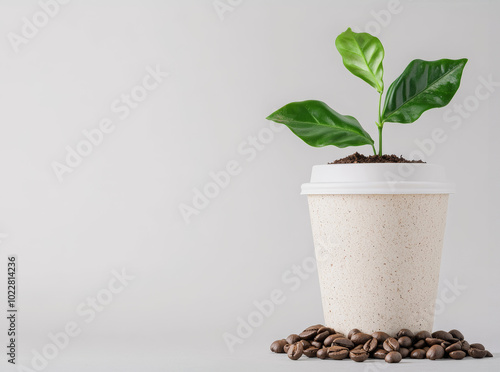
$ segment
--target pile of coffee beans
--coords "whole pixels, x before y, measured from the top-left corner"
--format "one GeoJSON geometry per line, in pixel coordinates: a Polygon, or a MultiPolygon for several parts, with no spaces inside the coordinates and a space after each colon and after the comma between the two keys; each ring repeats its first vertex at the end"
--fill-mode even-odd
{"type": "Polygon", "coordinates": [[[449,358],[459,360],[468,356],[475,358],[492,357],[491,353],[480,343],[469,344],[464,338],[463,334],[459,330],[429,332],[421,331],[415,334],[407,329],[402,329],[395,335],[390,335],[382,331],[366,334],[357,329],[351,330],[347,336],[332,329],[319,324],[308,327],[301,334],[291,334],[287,338],[273,342],[270,347],[271,351],[278,353],[286,353],[290,359],[297,360],[303,355],[313,358],[341,360],[348,358],[356,362],[362,362],[369,358],[382,359],[389,363],[398,363],[405,358],[434,360],[444,358],[449,358]]]}

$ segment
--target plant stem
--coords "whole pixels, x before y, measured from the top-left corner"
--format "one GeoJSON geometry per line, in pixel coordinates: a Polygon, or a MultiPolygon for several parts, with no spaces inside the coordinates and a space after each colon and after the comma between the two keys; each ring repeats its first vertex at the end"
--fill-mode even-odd
{"type": "Polygon", "coordinates": [[[377,152],[374,145],[373,144],[371,145],[374,152],[374,155],[377,155],[377,152]]]}
{"type": "Polygon", "coordinates": [[[381,106],[382,96],[383,92],[380,92],[378,110],[378,122],[377,122],[379,137],[379,151],[378,155],[381,156],[383,155],[382,139],[382,135],[383,127],[384,124],[382,120],[381,113],[381,106]]]}
{"type": "Polygon", "coordinates": [[[382,148],[382,136],[383,124],[379,125],[378,124],[379,140],[379,151],[378,155],[381,156],[383,155],[382,148]]]}

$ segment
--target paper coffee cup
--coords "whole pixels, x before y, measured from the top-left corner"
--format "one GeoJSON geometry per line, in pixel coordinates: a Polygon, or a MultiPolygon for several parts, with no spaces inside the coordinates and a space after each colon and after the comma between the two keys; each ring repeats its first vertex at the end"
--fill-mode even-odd
{"type": "Polygon", "coordinates": [[[413,163],[384,164],[338,164],[314,166],[310,183],[302,185],[302,194],[308,195],[310,213],[325,320],[325,324],[346,335],[353,327],[369,333],[381,330],[395,335],[402,327],[415,331],[432,331],[434,319],[434,305],[436,300],[449,194],[453,192],[453,185],[447,182],[443,168],[437,165],[413,163]]]}

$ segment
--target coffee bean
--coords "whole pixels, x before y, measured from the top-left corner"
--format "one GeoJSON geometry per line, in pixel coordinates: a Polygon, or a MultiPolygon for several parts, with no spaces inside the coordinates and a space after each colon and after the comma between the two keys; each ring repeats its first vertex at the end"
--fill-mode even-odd
{"type": "Polygon", "coordinates": [[[415,337],[413,332],[408,329],[402,329],[397,333],[397,337],[398,339],[404,336],[409,337],[411,339],[413,339],[415,337]]]}
{"type": "Polygon", "coordinates": [[[317,333],[319,334],[325,332],[325,331],[329,333],[327,334],[334,334],[335,332],[332,328],[328,327],[322,327],[318,329],[317,333]]]}
{"type": "Polygon", "coordinates": [[[444,348],[446,349],[446,348],[452,344],[453,343],[446,341],[442,341],[440,345],[444,348]]]}
{"type": "Polygon", "coordinates": [[[485,350],[485,348],[482,344],[478,343],[474,343],[469,345],[471,346],[469,347],[481,350],[485,350]]]}
{"type": "Polygon", "coordinates": [[[468,352],[469,355],[474,358],[484,358],[487,354],[487,352],[488,351],[475,348],[472,347],[472,344],[471,347],[468,352]]]}
{"type": "Polygon", "coordinates": [[[470,344],[467,341],[463,340],[461,344],[462,344],[462,350],[467,352],[467,350],[468,352],[470,348],[470,344]]]}
{"type": "Polygon", "coordinates": [[[401,354],[402,358],[406,358],[408,357],[410,353],[409,349],[402,347],[400,347],[399,353],[401,354]]]}
{"type": "Polygon", "coordinates": [[[318,347],[316,348],[320,348],[324,345],[320,342],[316,341],[310,341],[311,346],[318,347]]]}
{"type": "Polygon", "coordinates": [[[369,340],[372,339],[372,336],[368,334],[362,332],[358,332],[351,336],[351,341],[356,345],[364,344],[365,343],[369,340]]]}
{"type": "Polygon", "coordinates": [[[422,349],[416,349],[411,352],[410,357],[413,359],[424,359],[426,356],[426,352],[422,349]]]}
{"type": "Polygon", "coordinates": [[[459,360],[463,359],[466,355],[466,353],[464,351],[460,350],[456,350],[449,353],[449,357],[453,359],[459,360]]]}
{"type": "Polygon", "coordinates": [[[303,347],[301,343],[297,343],[290,346],[287,353],[287,354],[290,359],[295,360],[299,359],[302,356],[303,352],[303,347]]]}
{"type": "Polygon", "coordinates": [[[460,342],[455,342],[457,343],[452,344],[444,349],[448,353],[450,353],[454,351],[461,350],[462,346],[460,342]]]}
{"type": "Polygon", "coordinates": [[[369,356],[367,352],[361,349],[357,349],[359,350],[351,350],[349,354],[351,360],[355,361],[356,362],[362,362],[369,358],[367,357],[369,356]]]}
{"type": "Polygon", "coordinates": [[[398,342],[395,338],[390,337],[384,341],[383,346],[384,349],[389,352],[394,351],[399,351],[400,346],[398,342]]]}
{"type": "Polygon", "coordinates": [[[431,360],[434,360],[443,358],[444,354],[444,348],[440,345],[434,345],[430,347],[426,354],[426,357],[431,360]]]}
{"type": "Polygon", "coordinates": [[[378,349],[373,353],[373,357],[377,359],[385,359],[385,358],[388,353],[386,350],[382,349],[378,349]]]}
{"type": "Polygon", "coordinates": [[[333,335],[335,339],[338,338],[347,338],[344,334],[340,333],[336,333],[332,335],[332,337],[333,335]]]}
{"type": "Polygon", "coordinates": [[[287,343],[284,347],[284,349],[283,347],[284,353],[288,353],[289,347],[292,345],[287,343]]]}
{"type": "Polygon", "coordinates": [[[284,347],[287,343],[288,342],[284,339],[280,340],[278,340],[273,342],[270,347],[270,350],[275,353],[284,353],[284,347]]]}
{"type": "Polygon", "coordinates": [[[295,334],[290,334],[286,339],[287,343],[289,344],[293,344],[301,340],[301,337],[299,335],[295,334]]]}
{"type": "Polygon", "coordinates": [[[425,340],[420,340],[418,341],[413,345],[415,349],[420,349],[424,347],[425,347],[426,343],[425,344],[425,340]]]}
{"type": "Polygon", "coordinates": [[[398,363],[401,361],[402,357],[402,356],[399,352],[395,351],[391,351],[386,355],[385,360],[388,363],[398,363]]]}
{"type": "Polygon", "coordinates": [[[344,350],[348,350],[349,352],[349,349],[345,347],[336,345],[334,345],[328,348],[329,352],[332,351],[330,352],[335,352],[344,350]]]}
{"type": "Polygon", "coordinates": [[[327,348],[323,348],[318,350],[316,356],[321,359],[326,359],[328,356],[328,350],[327,348]]]}
{"type": "Polygon", "coordinates": [[[329,335],[323,342],[324,345],[328,347],[329,345],[330,347],[332,343],[335,338],[339,338],[334,336],[336,336],[334,333],[333,335],[329,335]]]}
{"type": "Polygon", "coordinates": [[[449,341],[454,338],[453,337],[450,333],[442,330],[432,333],[432,337],[440,339],[444,341],[449,341]]]}
{"type": "Polygon", "coordinates": [[[338,346],[331,346],[328,350],[328,354],[329,358],[336,360],[340,360],[344,359],[349,355],[349,351],[347,348],[338,346]]]}
{"type": "Polygon", "coordinates": [[[427,346],[423,348],[423,349],[426,353],[430,348],[431,347],[427,346]]]}
{"type": "Polygon", "coordinates": [[[304,331],[316,330],[314,331],[316,331],[323,327],[325,327],[321,324],[316,324],[318,325],[314,325],[307,327],[304,331]]]}
{"type": "Polygon", "coordinates": [[[354,345],[352,341],[348,339],[344,338],[338,338],[333,341],[332,345],[341,346],[350,349],[354,348],[354,345]]]}
{"type": "Polygon", "coordinates": [[[390,335],[386,333],[381,331],[377,331],[372,334],[372,337],[376,339],[378,343],[382,344],[386,339],[390,337],[390,335]]]}
{"type": "Polygon", "coordinates": [[[311,358],[316,357],[317,353],[319,349],[315,347],[310,347],[306,349],[305,349],[303,353],[308,357],[311,358]]]}
{"type": "Polygon", "coordinates": [[[425,340],[427,338],[431,338],[432,336],[429,332],[425,331],[420,331],[415,335],[415,339],[416,341],[421,340],[425,340]]]}
{"type": "Polygon", "coordinates": [[[452,330],[448,332],[454,337],[455,338],[456,338],[461,341],[464,340],[464,335],[459,331],[455,329],[452,330]]]}
{"type": "Polygon", "coordinates": [[[310,347],[311,347],[311,343],[309,341],[305,340],[302,340],[298,342],[301,343],[303,347],[304,350],[310,347]]]}
{"type": "Polygon", "coordinates": [[[363,346],[363,348],[365,351],[370,353],[377,349],[378,343],[376,339],[374,338],[372,338],[366,342],[363,346]]]}
{"type": "Polygon", "coordinates": [[[353,330],[349,331],[347,338],[350,339],[351,339],[352,336],[357,333],[361,332],[360,330],[355,328],[356,329],[351,329],[353,330]]]}
{"type": "Polygon", "coordinates": [[[398,341],[401,347],[407,348],[411,346],[412,345],[412,341],[410,337],[408,336],[403,336],[399,337],[398,341]]]}
{"type": "Polygon", "coordinates": [[[492,353],[486,350],[486,353],[485,357],[493,357],[492,353]]]}
{"type": "Polygon", "coordinates": [[[434,338],[426,338],[425,341],[428,346],[439,345],[444,341],[442,339],[434,338]]]}
{"type": "Polygon", "coordinates": [[[316,336],[317,332],[317,330],[306,330],[299,334],[299,336],[301,339],[308,340],[312,339],[316,336]]]}
{"type": "Polygon", "coordinates": [[[356,345],[353,349],[350,350],[359,350],[363,349],[363,344],[358,344],[360,345],[356,345]]]}
{"type": "Polygon", "coordinates": [[[322,342],[329,336],[329,332],[327,331],[323,331],[325,332],[319,333],[314,337],[314,341],[321,342],[322,342]]]}

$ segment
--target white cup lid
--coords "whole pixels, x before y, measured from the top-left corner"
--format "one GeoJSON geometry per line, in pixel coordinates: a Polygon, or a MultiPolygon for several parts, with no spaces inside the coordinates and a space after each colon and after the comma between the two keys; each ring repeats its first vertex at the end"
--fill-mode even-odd
{"type": "Polygon", "coordinates": [[[313,166],[310,183],[303,184],[301,194],[420,194],[449,194],[454,192],[454,185],[447,181],[444,167],[439,165],[423,163],[371,163],[367,164],[330,164],[313,166]]]}

